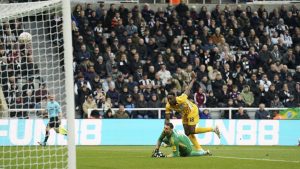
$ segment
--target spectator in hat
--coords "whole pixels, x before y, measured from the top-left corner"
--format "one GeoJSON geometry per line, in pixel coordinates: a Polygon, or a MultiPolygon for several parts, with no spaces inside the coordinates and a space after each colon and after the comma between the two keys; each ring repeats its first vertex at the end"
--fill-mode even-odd
{"type": "Polygon", "coordinates": [[[121,73],[119,70],[117,64],[113,64],[115,65],[112,65],[112,70],[111,74],[113,81],[117,81],[118,77],[123,77],[122,71],[121,73]]]}
{"type": "Polygon", "coordinates": [[[277,108],[283,108],[284,106],[282,102],[280,100],[278,95],[275,95],[273,99],[271,101],[270,107],[277,108]]]}
{"type": "Polygon", "coordinates": [[[143,79],[143,69],[142,65],[138,65],[140,66],[137,66],[137,70],[134,72],[133,76],[133,80],[136,82],[138,82],[143,79]]]}
{"type": "Polygon", "coordinates": [[[288,100],[285,104],[285,107],[294,108],[298,106],[294,97],[294,95],[290,95],[288,100]]]}
{"type": "Polygon", "coordinates": [[[126,100],[124,106],[127,110],[128,111],[130,116],[133,117],[133,114],[135,114],[135,112],[129,109],[135,108],[136,106],[135,100],[133,100],[133,96],[130,94],[129,93],[126,97],[126,100]]]}

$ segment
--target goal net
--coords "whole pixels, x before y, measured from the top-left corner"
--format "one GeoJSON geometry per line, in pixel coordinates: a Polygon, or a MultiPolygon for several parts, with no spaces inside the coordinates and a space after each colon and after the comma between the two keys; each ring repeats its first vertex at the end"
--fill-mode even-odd
{"type": "Polygon", "coordinates": [[[66,111],[67,104],[66,99],[66,78],[64,66],[64,50],[63,31],[64,27],[63,20],[63,5],[61,0],[53,0],[49,1],[22,3],[0,4],[0,85],[0,169],[51,168],[68,168],[68,137],[57,133],[52,128],[46,146],[40,146],[37,142],[43,142],[45,137],[45,132],[49,119],[48,113],[46,107],[49,101],[48,96],[53,95],[62,108],[63,116],[61,122],[61,127],[67,128],[66,111]]]}

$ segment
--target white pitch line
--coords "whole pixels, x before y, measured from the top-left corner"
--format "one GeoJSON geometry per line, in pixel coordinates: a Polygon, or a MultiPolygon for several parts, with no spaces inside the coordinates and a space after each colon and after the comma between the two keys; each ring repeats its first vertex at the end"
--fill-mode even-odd
{"type": "Polygon", "coordinates": [[[278,162],[294,163],[300,163],[300,161],[296,161],[282,160],[270,159],[266,159],[250,158],[235,157],[225,156],[216,156],[212,155],[214,156],[210,156],[210,158],[217,158],[232,159],[244,160],[248,160],[263,161],[278,162]]]}
{"type": "MultiPolygon", "coordinates": [[[[98,150],[103,151],[141,151],[150,150],[152,149],[138,148],[134,148],[134,147],[131,149],[128,148],[124,149],[113,150],[108,148],[100,148],[102,147],[94,148],[96,147],[89,149],[89,151],[100,151],[98,150]]],[[[262,148],[264,149],[239,149],[239,151],[281,151],[285,150],[294,151],[300,151],[300,149],[268,149],[262,148]]],[[[237,149],[223,148],[219,148],[217,149],[211,149],[209,150],[216,151],[220,151],[218,150],[225,151],[230,151],[235,150],[237,149]]],[[[84,148],[84,149],[85,150],[87,147],[84,148]]],[[[208,149],[210,148],[208,147],[207,147],[208,149]]]]}
{"type": "MultiPolygon", "coordinates": [[[[114,159],[117,157],[102,157],[104,156],[98,157],[100,156],[95,156],[93,157],[78,157],[75,159],[110,159],[114,158],[114,159]]],[[[133,156],[131,157],[121,157],[124,158],[147,158],[147,157],[151,158],[151,156],[133,156]]]]}

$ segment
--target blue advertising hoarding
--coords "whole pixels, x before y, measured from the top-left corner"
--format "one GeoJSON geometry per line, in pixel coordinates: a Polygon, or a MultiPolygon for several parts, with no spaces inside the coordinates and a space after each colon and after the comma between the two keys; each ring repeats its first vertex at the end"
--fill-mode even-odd
{"type": "MultiPolygon", "coordinates": [[[[297,145],[300,138],[300,120],[216,120],[200,120],[199,127],[208,127],[218,125],[222,134],[221,140],[213,133],[198,134],[196,135],[201,145],[297,145]]],[[[76,145],[154,145],[163,128],[164,120],[150,120],[128,119],[117,120],[117,119],[109,120],[89,119],[79,120],[79,119],[75,121],[76,139],[76,145]]],[[[37,145],[37,142],[44,139],[45,130],[48,120],[30,120],[12,119],[10,120],[0,120],[0,145],[3,146],[26,145],[37,145]]],[[[67,145],[67,140],[65,136],[59,135],[52,130],[48,142],[49,145],[67,145]]],[[[179,132],[183,132],[181,120],[171,120],[175,127],[179,132]]],[[[66,121],[63,120],[61,125],[66,126],[66,121]]]]}

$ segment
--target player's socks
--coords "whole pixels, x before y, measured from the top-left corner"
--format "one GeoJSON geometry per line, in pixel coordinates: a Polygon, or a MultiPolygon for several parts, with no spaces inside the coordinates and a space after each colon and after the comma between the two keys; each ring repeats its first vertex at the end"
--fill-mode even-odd
{"type": "Polygon", "coordinates": [[[199,127],[195,129],[195,133],[197,134],[201,133],[212,132],[213,130],[214,129],[210,127],[206,128],[201,128],[199,127]]]}
{"type": "Polygon", "coordinates": [[[46,131],[46,135],[44,141],[44,143],[46,143],[48,139],[49,135],[49,131],[46,131]]]}
{"type": "Polygon", "coordinates": [[[208,155],[209,154],[208,151],[206,151],[202,149],[202,150],[197,151],[193,151],[191,152],[191,156],[199,156],[208,155]]]}
{"type": "Polygon", "coordinates": [[[201,150],[202,148],[198,142],[198,140],[196,138],[194,134],[191,134],[188,136],[190,140],[193,144],[196,150],[201,150]]]}

